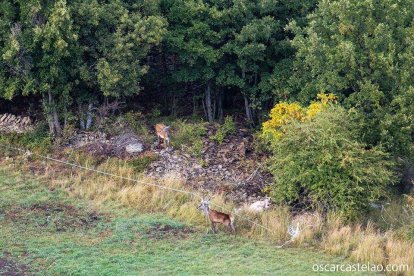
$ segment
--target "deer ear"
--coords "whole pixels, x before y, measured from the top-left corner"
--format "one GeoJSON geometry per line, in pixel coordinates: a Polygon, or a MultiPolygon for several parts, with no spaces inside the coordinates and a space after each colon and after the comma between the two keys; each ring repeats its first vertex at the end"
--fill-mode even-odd
{"type": "Polygon", "coordinates": [[[170,126],[166,126],[166,128],[165,126],[163,130],[166,132],[170,130],[170,126]]]}

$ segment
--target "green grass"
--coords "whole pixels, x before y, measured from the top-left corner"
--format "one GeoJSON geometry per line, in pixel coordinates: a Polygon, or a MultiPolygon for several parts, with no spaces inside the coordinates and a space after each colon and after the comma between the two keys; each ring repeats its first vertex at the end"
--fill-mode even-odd
{"type": "Polygon", "coordinates": [[[312,274],[312,265],[320,263],[343,263],[347,261],[307,249],[277,249],[274,244],[244,238],[221,233],[216,235],[198,231],[176,220],[171,219],[161,214],[139,214],[134,211],[115,206],[95,206],[92,202],[67,197],[63,191],[56,189],[51,190],[44,184],[32,179],[24,180],[22,177],[0,169],[0,258],[9,258],[21,265],[26,266],[31,273],[42,275],[155,275],[176,274],[185,275],[204,274],[261,275],[265,274],[302,275],[312,274]]]}

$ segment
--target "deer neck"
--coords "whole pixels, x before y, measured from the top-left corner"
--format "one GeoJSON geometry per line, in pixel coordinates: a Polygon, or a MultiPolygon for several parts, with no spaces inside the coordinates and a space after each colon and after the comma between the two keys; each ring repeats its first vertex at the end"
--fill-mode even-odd
{"type": "Polygon", "coordinates": [[[203,213],[207,216],[209,215],[210,211],[209,207],[207,206],[206,205],[203,209],[203,213]]]}

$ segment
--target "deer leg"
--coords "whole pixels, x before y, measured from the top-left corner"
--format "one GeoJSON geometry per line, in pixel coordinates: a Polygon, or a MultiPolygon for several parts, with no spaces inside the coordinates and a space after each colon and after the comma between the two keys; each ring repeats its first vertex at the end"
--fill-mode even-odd
{"type": "Polygon", "coordinates": [[[233,230],[232,223],[229,221],[225,223],[225,226],[228,228],[229,232],[233,232],[233,230]]]}
{"type": "Polygon", "coordinates": [[[230,222],[229,226],[232,233],[235,234],[235,227],[233,222],[230,222]]]}
{"type": "Polygon", "coordinates": [[[212,222],[211,228],[214,234],[215,232],[216,234],[216,223],[212,222]]]}
{"type": "Polygon", "coordinates": [[[225,224],[228,228],[231,233],[235,233],[235,229],[234,224],[232,220],[229,220],[225,222],[225,224]]]}

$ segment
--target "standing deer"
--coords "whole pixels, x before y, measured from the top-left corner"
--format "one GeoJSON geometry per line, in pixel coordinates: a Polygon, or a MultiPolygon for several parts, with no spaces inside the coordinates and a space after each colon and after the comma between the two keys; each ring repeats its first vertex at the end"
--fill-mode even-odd
{"type": "Polygon", "coordinates": [[[170,126],[167,126],[163,124],[156,124],[155,127],[157,138],[158,144],[160,144],[160,139],[162,139],[164,143],[164,147],[166,148],[169,146],[170,140],[169,134],[170,126]]]}
{"type": "Polygon", "coordinates": [[[208,217],[211,223],[211,228],[214,234],[215,232],[216,234],[216,224],[219,223],[224,225],[227,226],[232,233],[235,233],[234,221],[234,217],[231,215],[227,214],[214,210],[210,209],[209,204],[210,206],[210,200],[208,199],[203,199],[200,204],[198,208],[200,210],[208,217]]]}

